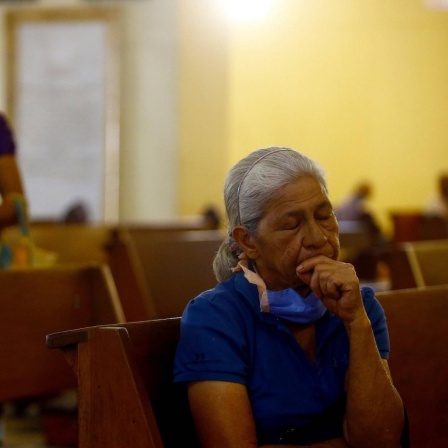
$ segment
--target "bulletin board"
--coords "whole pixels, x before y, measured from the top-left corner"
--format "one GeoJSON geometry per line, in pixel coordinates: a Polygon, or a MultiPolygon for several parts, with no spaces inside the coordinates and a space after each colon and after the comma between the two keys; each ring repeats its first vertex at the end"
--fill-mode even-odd
{"type": "Polygon", "coordinates": [[[96,222],[113,222],[118,220],[119,166],[119,40],[118,11],[114,9],[95,8],[63,9],[20,9],[7,12],[6,24],[8,60],[7,69],[7,113],[12,123],[16,136],[18,159],[32,220],[60,220],[73,204],[82,203],[88,211],[89,220],[96,222]]]}

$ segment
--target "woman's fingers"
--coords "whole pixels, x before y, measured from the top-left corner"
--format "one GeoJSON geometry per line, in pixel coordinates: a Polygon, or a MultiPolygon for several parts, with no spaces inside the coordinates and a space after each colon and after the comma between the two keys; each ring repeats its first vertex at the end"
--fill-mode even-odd
{"type": "Polygon", "coordinates": [[[338,300],[347,289],[347,285],[358,285],[358,280],[355,272],[350,264],[339,262],[323,256],[317,256],[304,261],[297,269],[297,274],[302,281],[307,281],[316,296],[322,299],[325,298],[338,300]]]}

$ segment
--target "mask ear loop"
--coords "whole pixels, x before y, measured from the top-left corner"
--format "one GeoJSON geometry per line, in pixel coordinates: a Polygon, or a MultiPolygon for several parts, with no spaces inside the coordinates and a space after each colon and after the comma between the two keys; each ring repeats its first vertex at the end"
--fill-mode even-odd
{"type": "Polygon", "coordinates": [[[278,152],[290,150],[291,149],[285,148],[280,148],[271,151],[263,155],[253,162],[251,166],[248,169],[241,180],[237,190],[237,201],[238,221],[238,225],[242,225],[241,217],[240,202],[240,192],[244,181],[247,176],[252,169],[257,164],[263,159],[266,157],[278,152]]]}

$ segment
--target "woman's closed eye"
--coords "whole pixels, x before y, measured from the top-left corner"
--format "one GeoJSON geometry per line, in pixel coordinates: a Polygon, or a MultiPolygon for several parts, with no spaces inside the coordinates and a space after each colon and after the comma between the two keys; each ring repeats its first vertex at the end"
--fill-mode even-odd
{"type": "Polygon", "coordinates": [[[320,214],[316,216],[316,219],[319,221],[324,221],[335,218],[334,217],[334,213],[332,212],[330,213],[320,214]]]}
{"type": "Polygon", "coordinates": [[[280,223],[280,228],[283,230],[293,230],[299,227],[301,223],[302,222],[298,219],[294,218],[289,218],[280,223]]]}

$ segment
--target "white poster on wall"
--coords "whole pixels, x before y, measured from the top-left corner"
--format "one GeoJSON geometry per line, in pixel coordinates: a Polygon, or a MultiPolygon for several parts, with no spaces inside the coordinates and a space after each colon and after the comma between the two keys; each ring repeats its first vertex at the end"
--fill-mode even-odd
{"type": "Polygon", "coordinates": [[[29,204],[31,219],[59,219],[71,205],[82,202],[88,210],[90,218],[94,221],[102,220],[104,174],[103,170],[105,86],[105,53],[106,31],[105,24],[99,21],[71,22],[25,22],[18,30],[18,77],[16,85],[16,131],[18,139],[18,156],[29,204]]]}
{"type": "Polygon", "coordinates": [[[120,148],[119,89],[119,45],[120,39],[119,10],[114,8],[68,8],[36,9],[20,8],[6,12],[7,50],[10,55],[6,69],[8,84],[7,94],[8,114],[11,118],[17,141],[17,155],[27,197],[30,216],[33,221],[63,219],[68,209],[80,202],[87,211],[89,221],[117,222],[119,211],[119,152],[120,148]]]}

